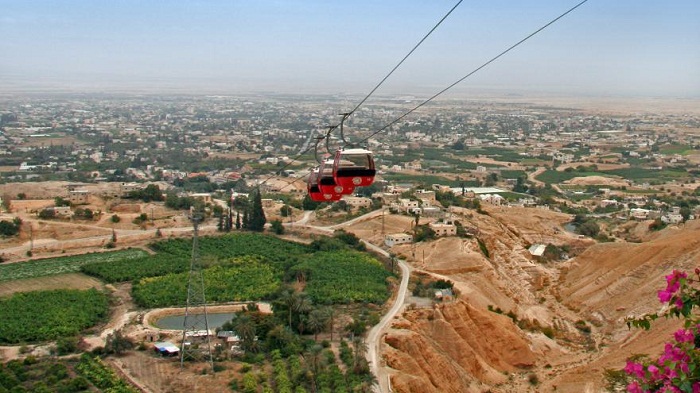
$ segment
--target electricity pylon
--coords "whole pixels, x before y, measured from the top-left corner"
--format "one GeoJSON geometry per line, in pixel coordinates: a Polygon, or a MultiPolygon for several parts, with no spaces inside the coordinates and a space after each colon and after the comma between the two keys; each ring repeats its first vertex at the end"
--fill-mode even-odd
{"type": "Polygon", "coordinates": [[[202,270],[199,259],[198,240],[198,226],[203,220],[202,214],[197,212],[193,212],[190,218],[193,224],[193,236],[191,262],[188,277],[186,310],[183,325],[183,331],[181,349],[181,368],[183,368],[185,360],[209,362],[213,372],[213,358],[211,348],[210,335],[206,305],[205,294],[205,287],[202,270]]]}

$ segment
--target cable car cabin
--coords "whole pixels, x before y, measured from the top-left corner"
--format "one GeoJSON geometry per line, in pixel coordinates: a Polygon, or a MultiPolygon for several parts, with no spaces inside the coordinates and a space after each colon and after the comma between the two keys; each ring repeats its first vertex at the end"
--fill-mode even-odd
{"type": "Polygon", "coordinates": [[[335,180],[334,171],[334,160],[327,160],[320,166],[318,182],[320,190],[323,194],[337,194],[348,195],[353,193],[355,187],[352,183],[343,185],[338,184],[335,180]]]}
{"type": "Polygon", "coordinates": [[[318,181],[319,169],[315,167],[311,172],[307,184],[307,189],[311,200],[318,202],[324,202],[337,201],[341,199],[342,195],[333,193],[327,194],[322,193],[319,187],[318,181]]]}
{"type": "Polygon", "coordinates": [[[361,186],[370,186],[374,181],[376,171],[371,151],[363,149],[356,148],[352,149],[337,150],[333,164],[333,176],[336,183],[345,188],[361,186]]]}

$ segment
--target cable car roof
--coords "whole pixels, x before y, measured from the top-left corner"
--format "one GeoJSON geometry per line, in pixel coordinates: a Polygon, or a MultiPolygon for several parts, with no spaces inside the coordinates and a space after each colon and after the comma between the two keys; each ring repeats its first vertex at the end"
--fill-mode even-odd
{"type": "Polygon", "coordinates": [[[353,155],[354,154],[372,154],[372,152],[368,150],[359,148],[352,148],[350,149],[346,149],[340,150],[341,154],[353,155]]]}

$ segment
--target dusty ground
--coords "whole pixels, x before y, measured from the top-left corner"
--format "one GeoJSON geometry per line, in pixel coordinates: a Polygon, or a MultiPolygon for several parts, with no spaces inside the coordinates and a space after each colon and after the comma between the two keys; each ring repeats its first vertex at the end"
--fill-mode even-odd
{"type": "Polygon", "coordinates": [[[576,177],[562,183],[564,184],[579,185],[601,185],[613,187],[618,187],[629,186],[629,184],[626,180],[619,178],[599,176],[586,176],[584,177],[576,177]]]}
{"type": "Polygon", "coordinates": [[[102,288],[104,283],[94,278],[78,273],[66,274],[51,276],[0,282],[0,297],[8,296],[17,292],[25,292],[39,290],[66,289],[78,289],[80,290],[92,288],[102,288]]]}
{"type": "Polygon", "coordinates": [[[623,164],[614,164],[591,162],[576,162],[572,163],[567,163],[557,166],[556,171],[563,171],[568,168],[576,168],[582,166],[587,166],[596,165],[599,170],[612,170],[625,168],[629,168],[631,166],[627,163],[623,164]]]}

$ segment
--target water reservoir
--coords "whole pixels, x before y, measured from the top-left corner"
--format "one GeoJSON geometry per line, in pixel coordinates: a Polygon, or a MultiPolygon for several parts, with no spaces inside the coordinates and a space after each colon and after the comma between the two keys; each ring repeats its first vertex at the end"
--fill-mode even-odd
{"type": "MultiPolygon", "coordinates": [[[[173,315],[164,317],[159,319],[154,322],[155,326],[162,329],[178,330],[182,330],[185,316],[184,315],[173,315]]],[[[209,329],[212,330],[222,326],[226,322],[230,321],[235,314],[233,313],[208,313],[208,321],[209,329]]]]}

